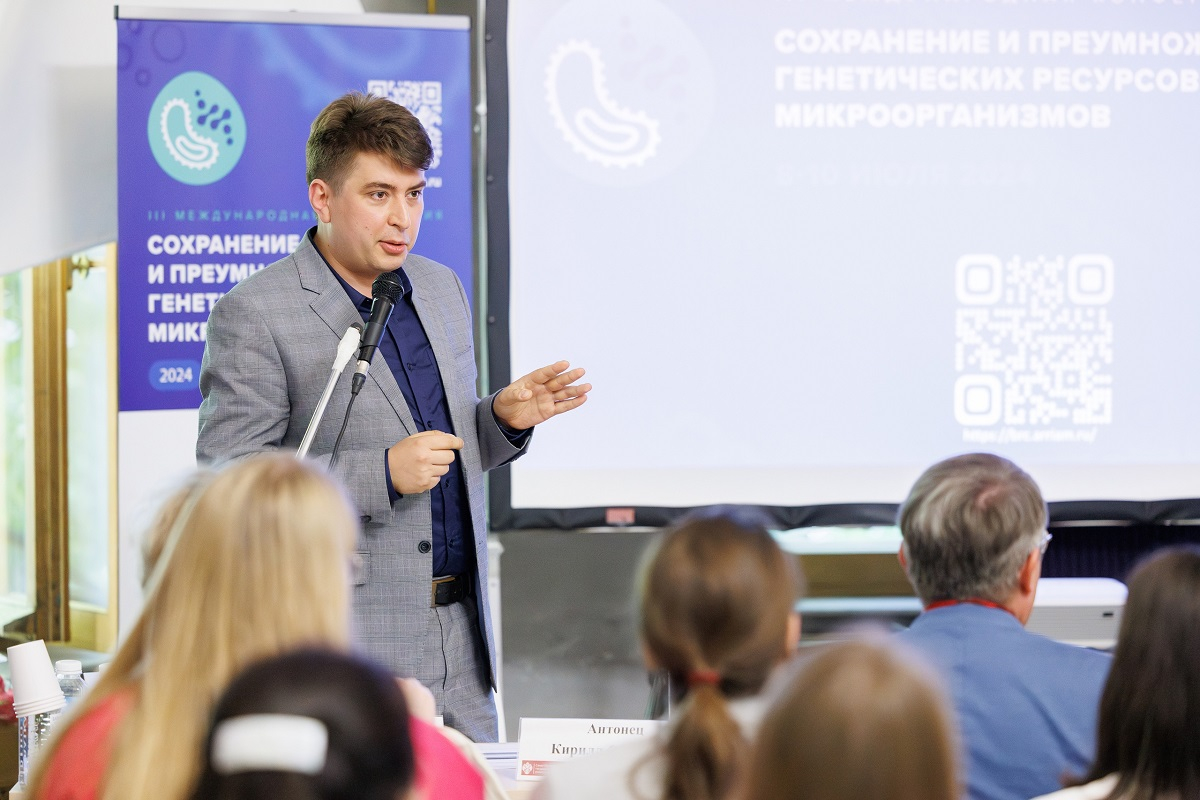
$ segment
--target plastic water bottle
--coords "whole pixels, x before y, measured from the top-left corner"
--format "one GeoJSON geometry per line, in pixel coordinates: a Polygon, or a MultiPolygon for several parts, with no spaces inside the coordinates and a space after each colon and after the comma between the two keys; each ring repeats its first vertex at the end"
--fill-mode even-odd
{"type": "Polygon", "coordinates": [[[58,682],[68,709],[84,693],[85,685],[82,676],[82,665],[79,660],[65,659],[55,661],[55,670],[58,682]]]}
{"type": "Polygon", "coordinates": [[[60,710],[30,714],[18,717],[18,788],[24,789],[28,782],[33,759],[48,739],[54,722],[61,712],[60,710]]]}

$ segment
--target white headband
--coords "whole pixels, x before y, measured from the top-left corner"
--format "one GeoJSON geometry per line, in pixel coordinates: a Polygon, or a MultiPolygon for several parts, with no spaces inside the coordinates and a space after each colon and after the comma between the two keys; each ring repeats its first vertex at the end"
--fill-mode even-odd
{"type": "Polygon", "coordinates": [[[211,746],[211,762],[216,772],[225,775],[250,771],[280,771],[311,775],[319,774],[325,766],[328,741],[328,731],[321,721],[307,717],[279,714],[258,714],[231,718],[220,722],[214,733],[211,746]]]}

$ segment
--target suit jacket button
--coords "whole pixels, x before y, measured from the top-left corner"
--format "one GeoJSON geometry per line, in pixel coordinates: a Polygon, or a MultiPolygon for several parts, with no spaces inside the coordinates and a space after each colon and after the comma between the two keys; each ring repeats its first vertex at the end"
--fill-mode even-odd
{"type": "Polygon", "coordinates": [[[360,518],[360,524],[367,524],[371,522],[372,517],[369,515],[362,515],[360,518]]]}
{"type": "Polygon", "coordinates": [[[417,548],[420,553],[424,554],[430,552],[432,548],[431,543],[427,540],[423,540],[418,543],[417,548]]]}

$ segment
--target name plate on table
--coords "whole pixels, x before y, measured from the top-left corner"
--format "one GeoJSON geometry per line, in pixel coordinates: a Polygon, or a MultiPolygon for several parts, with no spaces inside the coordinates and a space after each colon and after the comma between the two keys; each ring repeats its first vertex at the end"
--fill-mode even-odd
{"type": "Polygon", "coordinates": [[[570,719],[546,718],[521,718],[518,743],[517,780],[537,780],[542,776],[548,766],[603,749],[630,740],[653,734],[664,723],[653,720],[570,719]]]}

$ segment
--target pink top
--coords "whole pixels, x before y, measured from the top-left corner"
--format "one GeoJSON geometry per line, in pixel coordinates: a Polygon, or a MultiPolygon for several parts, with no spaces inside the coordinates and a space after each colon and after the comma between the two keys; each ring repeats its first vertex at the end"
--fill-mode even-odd
{"type": "MultiPolygon", "coordinates": [[[[131,691],[123,691],[106,698],[73,724],[65,733],[44,776],[39,800],[99,800],[103,778],[110,760],[113,734],[117,726],[133,705],[135,694],[131,691]]],[[[435,726],[415,718],[410,718],[410,731],[417,771],[416,784],[426,797],[442,800],[483,800],[484,780],[475,768],[435,726]]]]}
{"type": "Polygon", "coordinates": [[[409,728],[416,764],[416,786],[423,796],[440,800],[482,800],[484,796],[484,784],[482,776],[450,740],[443,736],[433,724],[411,717],[409,728]]]}
{"type": "Polygon", "coordinates": [[[45,773],[39,800],[97,800],[101,795],[101,783],[110,760],[113,732],[133,705],[134,695],[132,691],[120,691],[106,698],[81,717],[65,732],[45,773]]]}

